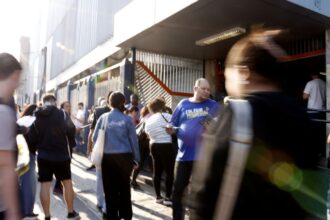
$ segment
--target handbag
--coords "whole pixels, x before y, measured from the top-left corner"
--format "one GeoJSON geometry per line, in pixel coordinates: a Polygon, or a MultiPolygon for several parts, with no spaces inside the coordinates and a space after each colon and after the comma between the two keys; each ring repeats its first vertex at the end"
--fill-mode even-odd
{"type": "Polygon", "coordinates": [[[27,142],[22,134],[18,134],[16,137],[17,147],[18,155],[16,167],[16,171],[19,177],[23,175],[29,170],[30,154],[27,142]]]}
{"type": "Polygon", "coordinates": [[[136,133],[139,141],[141,141],[147,139],[148,139],[148,137],[145,131],[145,121],[143,121],[139,123],[136,127],[136,133]]]}
{"type": "MultiPolygon", "coordinates": [[[[172,133],[174,134],[171,134],[172,142],[172,144],[175,148],[176,150],[178,148],[178,144],[177,137],[176,133],[172,133]]],[[[170,123],[169,122],[164,116],[162,113],[160,113],[162,117],[165,121],[166,123],[170,123]]]]}
{"type": "Polygon", "coordinates": [[[105,136],[106,130],[108,126],[108,122],[109,114],[108,114],[102,127],[99,129],[97,138],[91,153],[91,157],[90,159],[93,165],[94,164],[97,168],[101,167],[103,157],[105,140],[105,136]]]}

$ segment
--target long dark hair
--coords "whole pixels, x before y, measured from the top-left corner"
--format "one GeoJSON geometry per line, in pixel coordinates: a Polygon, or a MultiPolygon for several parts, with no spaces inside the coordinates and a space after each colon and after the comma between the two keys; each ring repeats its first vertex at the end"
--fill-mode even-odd
{"type": "Polygon", "coordinates": [[[110,96],[110,104],[112,108],[115,108],[122,112],[124,112],[126,109],[124,103],[125,105],[125,97],[122,93],[117,91],[118,92],[113,92],[110,96]]]}
{"type": "Polygon", "coordinates": [[[34,111],[36,110],[37,106],[36,104],[29,104],[24,110],[21,114],[21,117],[26,116],[32,116],[34,111]]]}

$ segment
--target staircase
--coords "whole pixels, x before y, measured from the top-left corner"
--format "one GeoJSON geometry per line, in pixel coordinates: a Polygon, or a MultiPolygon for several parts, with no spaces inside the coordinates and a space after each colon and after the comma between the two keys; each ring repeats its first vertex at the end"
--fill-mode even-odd
{"type": "Polygon", "coordinates": [[[136,88],[142,103],[146,104],[154,98],[157,97],[161,97],[165,98],[167,106],[173,109],[175,108],[181,99],[193,96],[193,86],[196,80],[197,79],[203,76],[203,65],[201,61],[156,54],[141,51],[137,51],[137,56],[135,70],[135,80],[136,88]]]}

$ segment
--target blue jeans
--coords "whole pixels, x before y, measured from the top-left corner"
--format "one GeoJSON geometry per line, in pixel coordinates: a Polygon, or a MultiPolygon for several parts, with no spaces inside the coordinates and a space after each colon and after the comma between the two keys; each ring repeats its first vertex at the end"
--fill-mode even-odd
{"type": "Polygon", "coordinates": [[[33,212],[33,211],[36,195],[36,189],[37,183],[35,167],[36,167],[36,156],[32,154],[30,154],[29,170],[23,175],[19,178],[19,182],[20,190],[19,188],[20,194],[20,199],[21,211],[23,216],[34,213],[33,212]]]}

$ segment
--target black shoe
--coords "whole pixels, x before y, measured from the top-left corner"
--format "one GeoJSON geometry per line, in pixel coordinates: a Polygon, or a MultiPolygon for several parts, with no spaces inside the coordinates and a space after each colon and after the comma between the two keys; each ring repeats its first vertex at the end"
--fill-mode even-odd
{"type": "Polygon", "coordinates": [[[76,211],[72,211],[74,212],[68,213],[67,218],[69,220],[76,220],[80,219],[79,213],[76,212],[76,211]]]}
{"type": "Polygon", "coordinates": [[[53,190],[53,194],[56,195],[60,196],[63,195],[63,189],[59,188],[54,188],[53,190]]]}
{"type": "Polygon", "coordinates": [[[103,220],[107,220],[107,214],[103,212],[102,215],[103,220]]]}
{"type": "Polygon", "coordinates": [[[102,213],[102,206],[96,205],[97,210],[102,213]]]}
{"type": "Polygon", "coordinates": [[[44,218],[46,219],[44,220],[51,220],[51,217],[49,216],[44,218]]]}
{"type": "Polygon", "coordinates": [[[132,181],[131,183],[131,187],[136,190],[140,189],[141,188],[136,181],[132,181]]]}
{"type": "Polygon", "coordinates": [[[90,171],[94,169],[95,169],[95,165],[93,165],[89,167],[85,170],[87,171],[90,171]]]}

